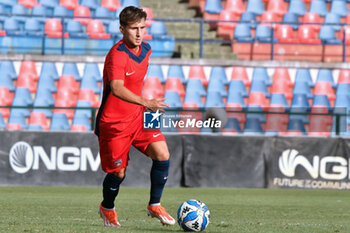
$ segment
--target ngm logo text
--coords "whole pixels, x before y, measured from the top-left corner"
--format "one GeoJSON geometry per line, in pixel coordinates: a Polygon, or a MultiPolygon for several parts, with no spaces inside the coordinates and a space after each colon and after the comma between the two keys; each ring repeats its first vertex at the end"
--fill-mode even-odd
{"type": "Polygon", "coordinates": [[[336,156],[325,156],[321,157],[317,155],[313,155],[312,161],[309,161],[304,155],[300,155],[298,151],[293,149],[289,149],[282,152],[282,154],[279,158],[279,168],[282,174],[288,177],[295,177],[295,169],[299,166],[304,168],[308,172],[310,176],[314,179],[322,178],[328,180],[337,180],[350,179],[350,170],[349,163],[350,165],[350,160],[342,157],[336,156]]]}
{"type": "Polygon", "coordinates": [[[39,167],[43,165],[49,170],[74,171],[87,171],[88,167],[93,171],[97,171],[100,165],[99,153],[95,158],[89,147],[76,147],[66,146],[58,147],[52,146],[49,152],[45,151],[42,146],[31,146],[25,142],[21,141],[14,144],[10,150],[9,155],[9,160],[11,168],[16,172],[22,174],[27,172],[32,169],[33,170],[39,170],[39,167]]]}

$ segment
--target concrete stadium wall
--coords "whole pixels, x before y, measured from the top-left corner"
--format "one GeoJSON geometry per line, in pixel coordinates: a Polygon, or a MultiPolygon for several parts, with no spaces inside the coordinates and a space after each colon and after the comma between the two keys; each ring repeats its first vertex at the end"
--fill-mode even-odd
{"type": "MultiPolygon", "coordinates": [[[[169,178],[167,186],[176,187],[225,187],[276,188],[342,189],[350,189],[350,140],[346,138],[331,138],[260,136],[189,135],[165,135],[172,157],[169,178]]],[[[96,136],[90,133],[15,131],[2,131],[0,139],[0,185],[72,185],[76,186],[91,185],[101,185],[105,174],[101,170],[96,136]]],[[[131,147],[129,165],[124,186],[150,186],[149,172],[152,164],[150,159],[131,147]]]]}

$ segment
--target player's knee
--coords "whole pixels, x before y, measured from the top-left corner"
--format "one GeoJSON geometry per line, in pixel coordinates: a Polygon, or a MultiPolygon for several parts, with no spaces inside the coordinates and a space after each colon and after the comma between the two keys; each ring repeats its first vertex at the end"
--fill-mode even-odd
{"type": "Polygon", "coordinates": [[[121,170],[117,172],[113,172],[112,174],[119,178],[124,178],[126,173],[126,169],[124,168],[122,169],[121,170]]]}
{"type": "Polygon", "coordinates": [[[154,160],[163,161],[169,160],[170,156],[169,152],[167,151],[160,151],[162,152],[158,152],[155,157],[154,159],[153,157],[154,160]]]}

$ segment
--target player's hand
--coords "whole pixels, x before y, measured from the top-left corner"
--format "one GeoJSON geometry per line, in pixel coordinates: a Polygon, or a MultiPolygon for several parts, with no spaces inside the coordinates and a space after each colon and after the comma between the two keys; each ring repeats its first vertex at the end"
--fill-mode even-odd
{"type": "Polygon", "coordinates": [[[165,111],[164,107],[169,107],[167,108],[171,107],[167,104],[163,102],[166,99],[164,98],[158,98],[156,99],[147,100],[145,106],[145,107],[150,110],[155,112],[155,111],[159,110],[160,112],[164,113],[165,111]]]}

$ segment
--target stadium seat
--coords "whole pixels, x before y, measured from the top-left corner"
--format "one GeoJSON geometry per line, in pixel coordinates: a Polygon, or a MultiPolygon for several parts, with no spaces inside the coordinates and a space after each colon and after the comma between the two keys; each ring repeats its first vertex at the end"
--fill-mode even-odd
{"type": "Polygon", "coordinates": [[[7,123],[6,128],[6,129],[10,131],[13,130],[22,130],[22,128],[21,124],[17,123],[7,123]]]}
{"type": "Polygon", "coordinates": [[[100,89],[98,85],[97,81],[94,76],[87,76],[83,78],[81,82],[80,88],[83,89],[89,89],[93,90],[95,94],[99,94],[100,93],[100,89]]]}
{"type": "Polygon", "coordinates": [[[62,27],[61,20],[52,18],[47,18],[45,21],[44,32],[48,37],[55,38],[61,38],[62,36],[62,27]]]}
{"type": "Polygon", "coordinates": [[[307,82],[309,86],[310,87],[314,87],[314,83],[311,77],[309,69],[303,68],[298,68],[296,72],[295,79],[295,83],[300,82],[307,82]]]}
{"type": "Polygon", "coordinates": [[[268,1],[267,7],[266,11],[268,12],[272,12],[281,17],[287,12],[287,5],[284,0],[276,0],[272,1],[268,1]]]}
{"type": "Polygon", "coordinates": [[[42,25],[45,22],[46,18],[47,17],[51,17],[50,12],[46,7],[41,5],[37,5],[32,8],[32,12],[31,13],[33,18],[37,19],[42,25]]]}
{"type": "Polygon", "coordinates": [[[228,95],[230,95],[230,93],[238,93],[242,95],[242,97],[248,97],[249,95],[244,84],[242,80],[231,80],[229,84],[228,95]]]}
{"type": "Polygon", "coordinates": [[[263,80],[256,80],[258,79],[254,80],[253,79],[252,84],[250,90],[250,92],[262,92],[266,95],[264,96],[268,98],[270,97],[270,94],[267,88],[266,82],[263,80]]]}
{"type": "Polygon", "coordinates": [[[150,28],[149,34],[151,34],[153,38],[161,37],[162,36],[167,35],[167,31],[166,26],[163,22],[158,21],[154,21],[156,22],[153,22],[150,28]]]}
{"type": "MultiPolygon", "coordinates": [[[[234,30],[237,24],[237,22],[218,22],[217,27],[217,36],[222,38],[226,40],[231,40],[233,37],[234,30]]],[[[239,16],[236,13],[229,10],[224,10],[220,12],[219,16],[219,20],[222,21],[237,21],[239,20],[239,16]]]]}
{"type": "Polygon", "coordinates": [[[227,135],[241,133],[242,131],[239,123],[237,119],[235,118],[228,118],[227,122],[226,123],[222,129],[221,133],[227,135]]]}
{"type": "Polygon", "coordinates": [[[227,0],[226,2],[225,9],[226,11],[234,13],[234,14],[240,16],[244,11],[245,13],[245,7],[242,0],[227,0]]]}
{"type": "Polygon", "coordinates": [[[180,80],[182,81],[183,85],[186,81],[183,70],[181,65],[169,65],[168,69],[167,78],[180,78],[180,80]]]}
{"type": "MultiPolygon", "coordinates": [[[[20,115],[25,117],[29,117],[30,115],[30,111],[29,106],[30,108],[31,104],[29,104],[27,99],[24,99],[19,97],[15,95],[14,100],[13,98],[12,106],[15,107],[19,107],[17,108],[12,108],[10,111],[10,118],[12,114],[13,115],[20,115]]],[[[24,89],[26,88],[22,88],[20,89],[24,89]]],[[[30,101],[32,101],[31,98],[30,101]]]]}
{"type": "Polygon", "coordinates": [[[314,95],[313,103],[311,107],[311,112],[318,113],[327,113],[332,109],[327,95],[314,95]]]}
{"type": "Polygon", "coordinates": [[[163,73],[161,65],[155,64],[150,64],[148,69],[148,73],[147,73],[146,77],[155,77],[159,78],[159,79],[163,85],[164,82],[165,84],[165,79],[163,73]]]}
{"type": "Polygon", "coordinates": [[[208,81],[204,71],[204,67],[200,65],[192,65],[189,70],[188,79],[197,79],[201,80],[202,84],[206,87],[208,85],[208,81]]]}
{"type": "Polygon", "coordinates": [[[196,79],[189,79],[187,82],[186,90],[186,94],[190,92],[196,92],[200,94],[202,96],[206,96],[206,92],[204,87],[201,81],[202,80],[196,79]]]}
{"type": "Polygon", "coordinates": [[[114,12],[111,11],[107,8],[99,6],[98,8],[97,6],[94,16],[95,18],[103,22],[103,24],[108,25],[111,21],[113,17],[114,19],[114,12]]]}
{"type": "Polygon", "coordinates": [[[31,112],[31,114],[29,120],[29,126],[36,125],[42,126],[41,127],[42,129],[47,130],[49,129],[49,122],[46,116],[43,112],[31,112]]]}
{"type": "Polygon", "coordinates": [[[17,75],[14,65],[12,61],[2,61],[0,64],[0,72],[2,77],[6,75],[7,76],[9,76],[12,80],[17,79],[17,75]]]}
{"type": "Polygon", "coordinates": [[[231,75],[231,80],[242,80],[244,84],[246,87],[250,87],[251,83],[251,81],[249,79],[246,69],[246,67],[240,67],[237,66],[233,67],[231,75]]]}
{"type": "Polygon", "coordinates": [[[74,20],[68,20],[66,29],[70,37],[75,38],[87,38],[87,36],[85,32],[84,31],[82,24],[81,25],[80,21],[74,20]]]}
{"type": "Polygon", "coordinates": [[[171,107],[169,108],[181,108],[182,106],[182,102],[179,95],[177,91],[165,91],[164,96],[165,100],[163,101],[171,107]]]}
{"type": "Polygon", "coordinates": [[[87,130],[85,126],[83,125],[76,125],[72,124],[71,127],[71,131],[74,132],[86,132],[87,130]]]}
{"type": "Polygon", "coordinates": [[[140,7],[140,5],[139,0],[121,0],[121,2],[120,2],[123,8],[124,7],[131,6],[140,7]]]}
{"type": "Polygon", "coordinates": [[[211,69],[211,71],[209,77],[209,83],[214,80],[219,80],[225,85],[229,84],[228,83],[228,81],[225,69],[223,66],[213,66],[211,69]]]}
{"type": "MultiPolygon", "coordinates": [[[[296,13],[288,12],[285,15],[284,13],[283,19],[283,23],[288,25],[283,25],[284,26],[289,26],[289,25],[295,30],[297,30],[299,26],[300,23],[299,22],[298,15],[296,13]]],[[[282,25],[278,25],[279,27],[282,26],[282,25]]]]}
{"type": "Polygon", "coordinates": [[[293,97],[290,111],[291,113],[295,113],[297,114],[292,114],[290,115],[290,119],[293,119],[302,120],[302,122],[306,124],[309,123],[309,119],[307,115],[306,115],[311,109],[306,94],[299,94],[295,93],[293,97]]]}
{"type": "Polygon", "coordinates": [[[28,9],[24,6],[20,4],[16,4],[14,5],[13,5],[11,13],[12,13],[12,17],[17,20],[17,21],[23,25],[26,19],[29,15],[28,9]]]}
{"type": "Polygon", "coordinates": [[[70,130],[70,127],[68,119],[66,115],[62,113],[54,113],[52,117],[51,125],[50,126],[50,131],[70,130]]]}
{"type": "Polygon", "coordinates": [[[348,95],[337,95],[337,97],[335,101],[334,110],[335,113],[348,113],[350,109],[350,96],[348,95]]]}
{"type": "Polygon", "coordinates": [[[246,11],[249,12],[251,12],[257,15],[261,15],[265,10],[263,3],[261,0],[248,0],[246,11]]]}
{"type": "Polygon", "coordinates": [[[88,101],[78,100],[76,105],[77,109],[76,109],[74,117],[78,117],[78,118],[82,117],[91,118],[93,114],[92,113],[92,109],[78,109],[79,107],[86,108],[92,108],[92,106],[90,102],[88,101]]]}
{"type": "Polygon", "coordinates": [[[93,76],[96,80],[98,82],[102,82],[102,77],[97,63],[86,63],[85,65],[82,79],[86,78],[88,76],[93,76]]]}
{"type": "Polygon", "coordinates": [[[54,7],[53,12],[53,16],[56,17],[64,17],[68,18],[70,15],[71,17],[70,13],[70,9],[69,11],[66,7],[59,5],[58,5],[54,7]]]}
{"type": "Polygon", "coordinates": [[[253,40],[252,35],[250,29],[250,25],[245,23],[240,23],[236,25],[234,32],[234,38],[239,42],[252,42],[253,40]]]}
{"type": "Polygon", "coordinates": [[[253,134],[251,135],[259,134],[263,134],[263,130],[260,122],[259,119],[255,118],[247,118],[245,123],[244,130],[244,134],[249,134],[247,135],[253,134]]]}
{"type": "Polygon", "coordinates": [[[231,43],[231,49],[233,53],[237,54],[238,58],[239,59],[246,60],[250,60],[252,57],[252,43],[254,40],[252,36],[251,29],[251,25],[249,24],[244,23],[240,23],[238,24],[237,24],[234,30],[234,37],[235,43],[231,43]]]}
{"type": "Polygon", "coordinates": [[[312,24],[312,27],[316,30],[314,31],[319,31],[323,22],[319,14],[318,13],[310,12],[306,12],[303,18],[303,22],[307,24],[312,24]]]}
{"type": "Polygon", "coordinates": [[[40,79],[43,78],[47,76],[54,80],[55,81],[59,80],[59,76],[57,71],[56,64],[52,62],[43,62],[42,64],[40,76],[40,79]]]}
{"type": "Polygon", "coordinates": [[[194,109],[203,108],[204,106],[204,105],[202,101],[201,96],[199,92],[186,92],[186,93],[183,106],[184,109],[188,108],[190,109],[194,109]]]}
{"type": "Polygon", "coordinates": [[[267,97],[266,97],[264,92],[253,92],[251,91],[248,98],[248,106],[253,106],[253,107],[257,106],[261,107],[261,108],[263,111],[268,110],[269,105],[269,101],[267,97]]]}
{"type": "Polygon", "coordinates": [[[41,28],[40,21],[35,18],[27,18],[25,22],[24,29],[26,32],[28,36],[43,36],[43,32],[41,28]]]}
{"type": "MultiPolygon", "coordinates": [[[[88,25],[91,19],[91,12],[89,8],[85,6],[81,5],[77,5],[74,10],[73,15],[75,18],[73,18],[73,20],[77,20],[81,22],[82,25],[88,25]]],[[[68,6],[67,8],[69,9],[68,6]]]]}
{"type": "Polygon", "coordinates": [[[17,3],[22,5],[27,8],[34,8],[32,7],[36,6],[40,4],[35,0],[18,0],[17,3]]]}
{"type": "Polygon", "coordinates": [[[6,75],[4,75],[4,76],[0,78],[0,87],[5,87],[9,89],[9,91],[13,92],[15,91],[15,87],[12,80],[10,76],[6,75]]]}
{"type": "Polygon", "coordinates": [[[332,3],[331,7],[330,12],[339,15],[341,17],[345,17],[347,16],[349,12],[347,7],[347,3],[346,1],[338,0],[333,0],[332,3]]]}
{"type": "Polygon", "coordinates": [[[290,119],[288,123],[287,132],[282,135],[295,136],[299,136],[306,135],[306,131],[305,129],[304,122],[302,120],[298,119],[290,119]]]}
{"type": "Polygon", "coordinates": [[[222,5],[221,0],[206,0],[205,5],[204,12],[206,12],[212,14],[219,14],[223,9],[222,5]]]}
{"type": "Polygon", "coordinates": [[[284,112],[285,111],[289,110],[289,105],[286,98],[285,94],[281,93],[272,93],[270,99],[269,111],[277,112],[275,110],[284,112]],[[272,109],[272,108],[276,108],[277,109],[272,109]]]}
{"type": "Polygon", "coordinates": [[[289,7],[288,13],[289,12],[295,14],[299,16],[304,16],[304,15],[307,11],[305,4],[306,3],[302,0],[290,0],[289,7]]]}
{"type": "Polygon", "coordinates": [[[87,25],[86,33],[88,34],[91,39],[108,39],[110,38],[110,34],[105,33],[104,29],[104,25],[103,25],[102,21],[94,19],[95,20],[90,20],[87,25]]]}
{"type": "Polygon", "coordinates": [[[70,10],[74,10],[78,5],[79,7],[79,1],[77,0],[60,0],[59,3],[59,5],[63,6],[70,10]]]}
{"type": "Polygon", "coordinates": [[[184,87],[180,78],[173,78],[169,77],[171,78],[167,78],[165,84],[165,91],[174,91],[178,92],[179,95],[182,100],[184,99],[186,93],[184,87]]]}
{"type": "Polygon", "coordinates": [[[340,95],[349,95],[350,97],[350,83],[338,83],[336,91],[336,96],[338,97],[340,95]]]}
{"type": "Polygon", "coordinates": [[[317,82],[321,81],[328,82],[331,84],[332,88],[335,88],[336,86],[332,72],[330,69],[319,69],[318,72],[317,76],[316,81],[317,82]]]}
{"type": "MultiPolygon", "coordinates": [[[[93,107],[99,107],[99,104],[96,96],[93,91],[94,90],[88,89],[80,89],[78,95],[78,101],[88,101],[91,105],[93,107]]],[[[101,97],[102,99],[102,94],[101,97]]]]}
{"type": "Polygon", "coordinates": [[[81,81],[81,77],[79,73],[78,68],[76,64],[77,63],[69,62],[65,62],[63,66],[62,75],[72,75],[75,79],[77,81],[81,81]]]}
{"type": "Polygon", "coordinates": [[[31,93],[35,93],[37,89],[37,82],[35,81],[33,76],[32,76],[28,73],[20,73],[17,80],[17,85],[16,83],[17,88],[28,88],[31,93]]]}
{"type": "Polygon", "coordinates": [[[221,92],[213,91],[208,91],[207,94],[206,102],[205,104],[205,108],[216,107],[220,107],[224,108],[225,106],[222,96],[220,93],[221,92]]]}
{"type": "Polygon", "coordinates": [[[146,27],[151,27],[152,23],[153,25],[154,19],[153,21],[154,16],[153,13],[152,8],[142,7],[142,9],[146,12],[147,16],[146,22],[145,23],[146,27]]]}
{"type": "Polygon", "coordinates": [[[119,41],[122,37],[122,35],[119,28],[120,28],[119,20],[113,20],[112,22],[111,20],[108,26],[107,31],[110,35],[111,33],[112,38],[113,38],[115,43],[119,41]]]}
{"type": "MultiPolygon", "coordinates": [[[[262,23],[257,26],[256,31],[255,38],[258,42],[263,43],[269,43],[267,44],[262,44],[263,48],[262,53],[266,53],[270,54],[271,47],[270,49],[267,49],[267,48],[270,44],[274,40],[272,32],[271,25],[269,25],[265,23],[262,23]]],[[[254,54],[256,51],[256,47],[254,47],[254,54]]]]}
{"type": "MultiPolygon", "coordinates": [[[[247,24],[251,29],[255,29],[257,24],[256,15],[254,13],[250,12],[243,12],[240,19],[240,23],[247,24]]],[[[233,37],[229,38],[232,39],[232,38],[233,37]]],[[[234,27],[233,30],[235,29],[234,27]]]]}
{"type": "Polygon", "coordinates": [[[274,78],[273,81],[271,89],[271,94],[283,94],[288,101],[289,101],[292,99],[293,95],[290,83],[285,79],[281,78],[274,78]]]}
{"type": "Polygon", "coordinates": [[[3,30],[7,31],[6,32],[6,35],[13,36],[22,36],[24,35],[24,31],[21,31],[20,28],[19,21],[13,17],[8,17],[10,18],[6,18],[3,24],[3,30]]]}
{"type": "Polygon", "coordinates": [[[118,0],[101,0],[101,7],[103,7],[109,9],[109,10],[115,12],[118,8],[122,7],[121,6],[118,0]]]}
{"type": "Polygon", "coordinates": [[[308,83],[303,81],[297,81],[299,82],[295,82],[295,85],[293,90],[293,94],[305,94],[309,99],[314,97],[313,96],[313,95],[310,89],[310,87],[308,83]]]}
{"type": "Polygon", "coordinates": [[[338,78],[337,82],[338,84],[341,83],[350,83],[350,70],[348,69],[340,69],[338,78]]]}
{"type": "Polygon", "coordinates": [[[6,128],[6,124],[4,119],[2,115],[1,116],[1,111],[0,114],[0,129],[5,129],[6,128]]]}
{"type": "Polygon", "coordinates": [[[144,82],[142,96],[149,99],[157,98],[165,96],[164,95],[164,89],[159,78],[157,77],[152,76],[148,76],[145,80],[144,82]]]}
{"type": "Polygon", "coordinates": [[[327,24],[332,27],[335,31],[339,31],[341,28],[341,21],[339,15],[338,15],[334,13],[328,13],[325,17],[325,22],[323,23],[327,24]]]}
{"type": "Polygon", "coordinates": [[[81,5],[88,7],[90,10],[90,11],[94,12],[99,5],[99,3],[95,0],[82,0],[81,3],[81,5]]]}
{"type": "Polygon", "coordinates": [[[71,93],[77,94],[79,90],[79,84],[76,80],[73,75],[68,75],[65,74],[61,75],[57,85],[58,91],[61,90],[69,90],[73,92],[71,93]]]}
{"type": "Polygon", "coordinates": [[[222,97],[227,97],[227,92],[224,84],[221,80],[217,79],[213,79],[212,81],[211,79],[208,85],[207,91],[210,92],[218,92],[220,93],[222,97]]]}
{"type": "Polygon", "coordinates": [[[246,107],[243,95],[241,93],[233,91],[230,91],[228,94],[228,96],[226,104],[226,108],[230,110],[235,110],[240,111],[244,109],[246,107]]]}
{"type": "Polygon", "coordinates": [[[323,17],[326,16],[326,15],[328,12],[326,4],[326,2],[321,0],[311,1],[309,12],[316,13],[323,17]]]}
{"type": "Polygon", "coordinates": [[[252,80],[253,83],[256,80],[261,80],[265,82],[265,85],[270,86],[272,85],[272,82],[269,77],[267,71],[267,69],[263,67],[255,67],[253,71],[252,80]]]}
{"type": "Polygon", "coordinates": [[[52,117],[52,113],[51,109],[54,105],[54,100],[51,94],[48,90],[42,90],[44,91],[39,91],[35,99],[34,104],[34,108],[32,112],[39,112],[44,113],[46,117],[52,117]]]}
{"type": "Polygon", "coordinates": [[[85,117],[78,117],[74,116],[72,124],[71,129],[73,128],[73,129],[77,130],[77,126],[83,126],[82,128],[78,128],[81,129],[83,131],[90,131],[91,129],[91,123],[89,118],[85,117]]]}
{"type": "MultiPolygon", "coordinates": [[[[303,24],[304,25],[300,25],[298,31],[298,36],[299,40],[301,43],[312,44],[320,44],[321,42],[318,38],[317,34],[313,25],[303,24]]],[[[308,47],[310,47],[309,45],[308,47]]]]}
{"type": "Polygon", "coordinates": [[[52,9],[57,6],[59,5],[59,4],[58,0],[40,0],[40,4],[50,9],[52,9]]]}
{"type": "MultiPolygon", "coordinates": [[[[7,87],[1,87],[0,85],[0,106],[11,106],[14,95],[11,93],[7,87]]],[[[4,118],[8,118],[10,113],[10,109],[8,108],[0,108],[0,116],[1,114],[4,118]]]]}
{"type": "Polygon", "coordinates": [[[26,122],[26,117],[23,115],[14,113],[13,115],[11,110],[11,113],[8,121],[7,128],[9,130],[16,130],[27,129],[28,127],[27,120],[26,122]]]}

